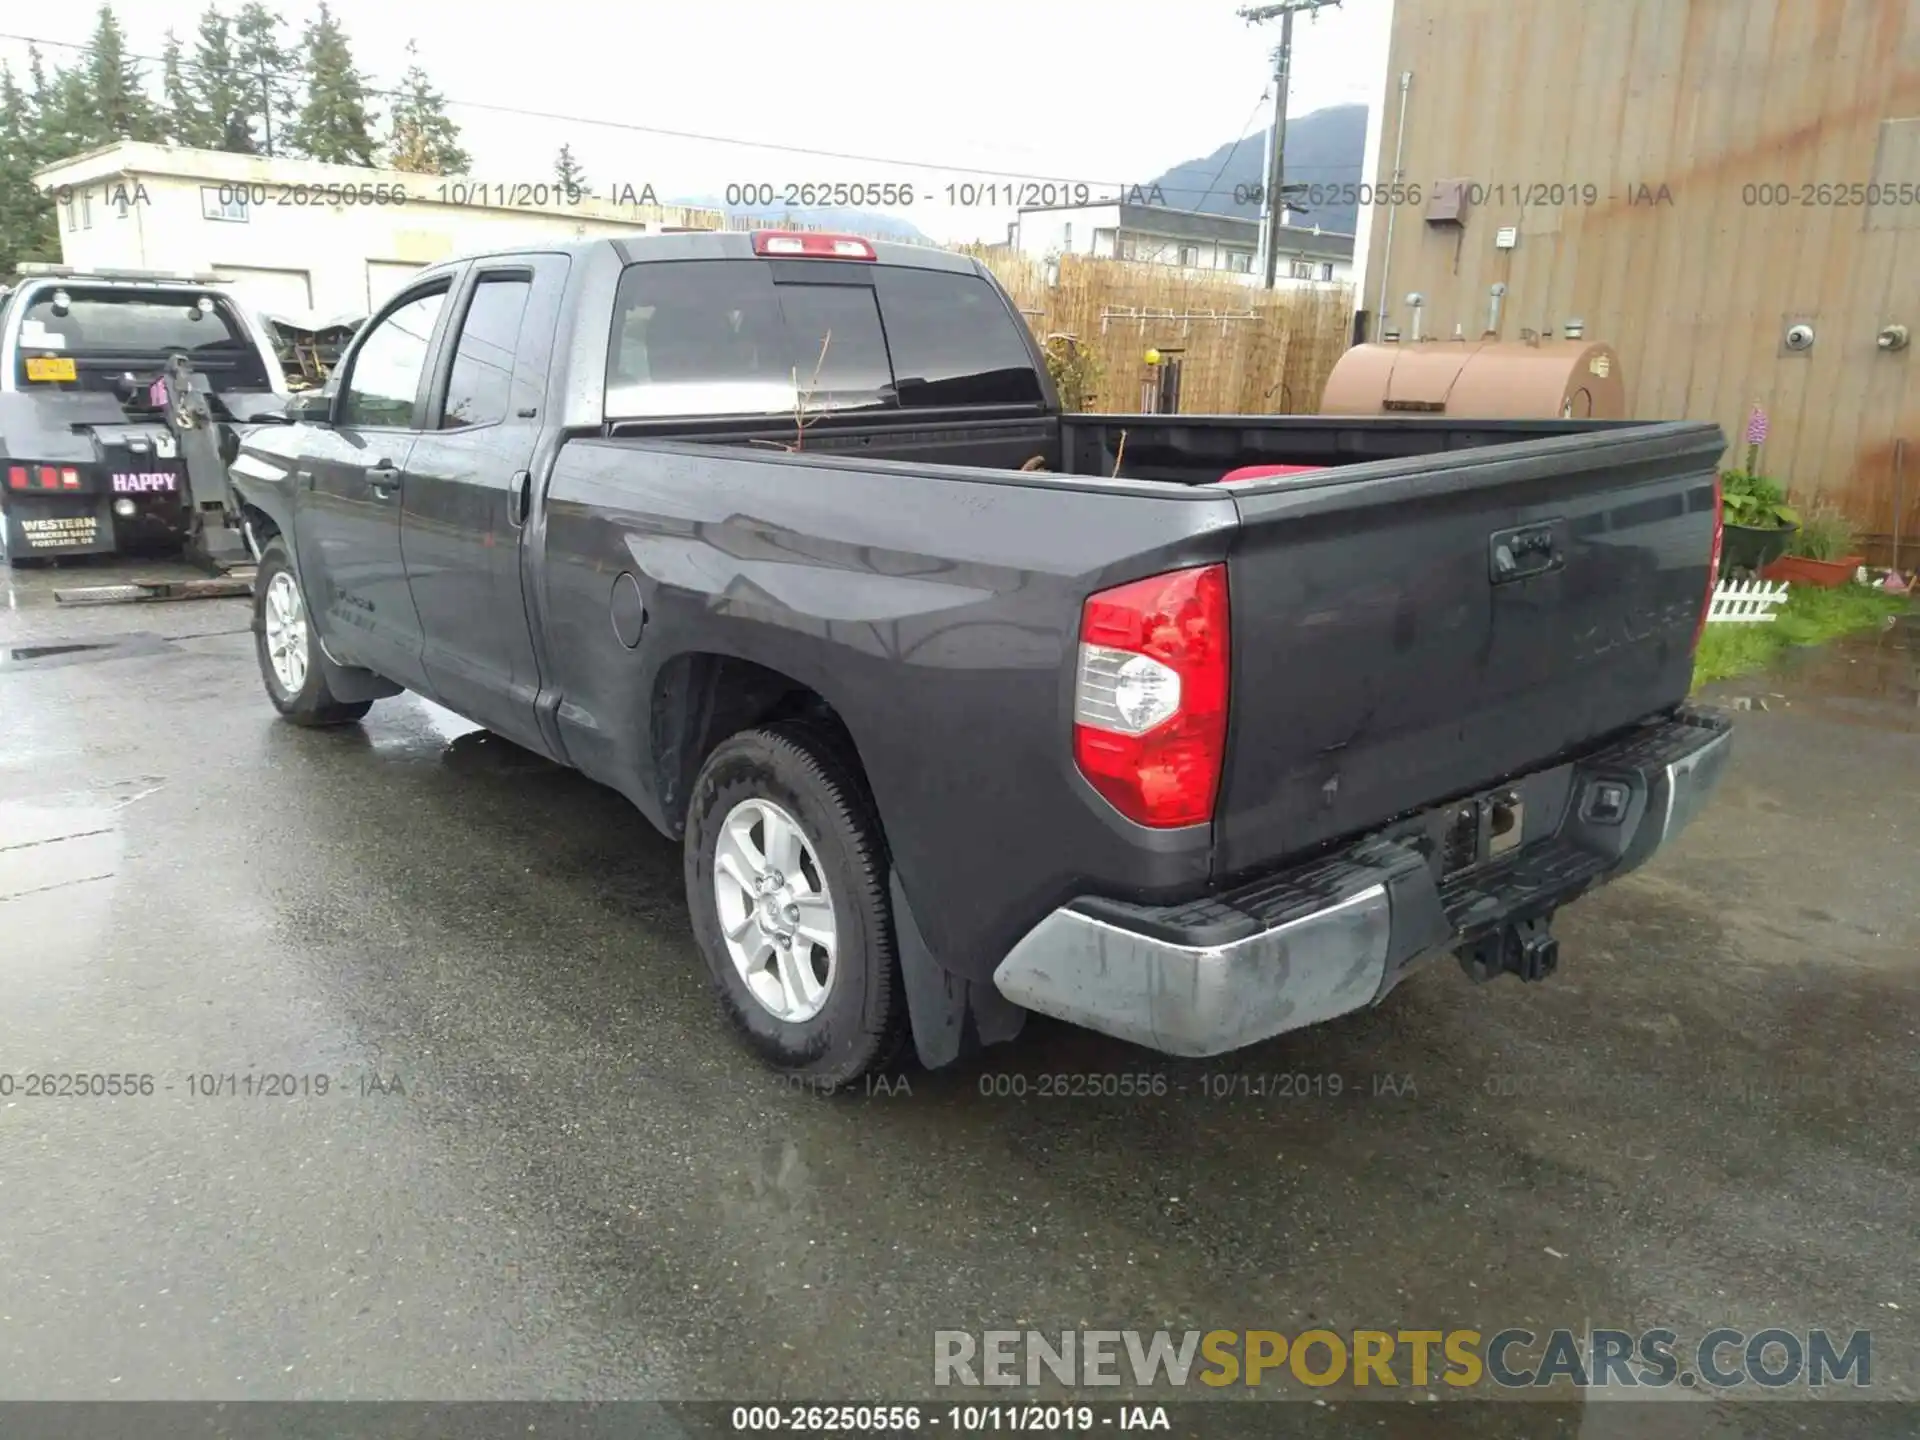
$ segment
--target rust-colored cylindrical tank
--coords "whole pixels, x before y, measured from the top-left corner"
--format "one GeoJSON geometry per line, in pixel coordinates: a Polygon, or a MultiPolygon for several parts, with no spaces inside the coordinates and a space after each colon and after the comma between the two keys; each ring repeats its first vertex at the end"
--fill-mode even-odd
{"type": "Polygon", "coordinates": [[[1627,418],[1619,360],[1611,346],[1580,340],[1507,341],[1434,341],[1358,345],[1347,351],[1336,364],[1325,387],[1319,413],[1330,415],[1439,414],[1468,418],[1627,418]]]}

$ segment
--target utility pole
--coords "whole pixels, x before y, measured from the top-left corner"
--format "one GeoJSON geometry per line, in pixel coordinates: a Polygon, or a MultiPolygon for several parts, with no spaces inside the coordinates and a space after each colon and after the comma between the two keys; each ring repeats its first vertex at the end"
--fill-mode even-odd
{"type": "Polygon", "coordinates": [[[1246,7],[1236,12],[1250,24],[1260,24],[1278,17],[1282,22],[1281,44],[1273,51],[1274,114],[1269,134],[1268,173],[1264,176],[1261,231],[1264,289],[1275,288],[1280,230],[1285,213],[1284,194],[1286,128],[1294,15],[1305,10],[1312,18],[1325,6],[1338,6],[1342,0],[1277,0],[1273,3],[1246,7]]]}
{"type": "Polygon", "coordinates": [[[265,151],[266,157],[273,158],[272,101],[272,94],[267,72],[263,64],[259,72],[261,85],[265,151]]]}

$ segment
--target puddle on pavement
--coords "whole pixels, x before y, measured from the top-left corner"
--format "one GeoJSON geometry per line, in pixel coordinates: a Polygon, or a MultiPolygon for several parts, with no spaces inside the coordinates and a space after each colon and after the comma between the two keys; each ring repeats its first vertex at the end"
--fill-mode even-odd
{"type": "Polygon", "coordinates": [[[171,642],[156,634],[144,631],[83,641],[0,647],[0,673],[20,670],[160,653],[177,649],[171,642]]]}
{"type": "Polygon", "coordinates": [[[1837,722],[1884,730],[1920,733],[1920,615],[1908,615],[1883,631],[1847,637],[1830,645],[1792,652],[1772,679],[1792,706],[1837,722]]]}
{"type": "Polygon", "coordinates": [[[553,762],[480,727],[452,711],[416,695],[380,703],[363,724],[370,745],[386,757],[403,756],[434,760],[460,773],[483,774],[555,769],[553,762]]]}
{"type": "Polygon", "coordinates": [[[58,645],[0,647],[0,666],[23,664],[53,656],[70,654],[83,651],[109,648],[108,642],[89,642],[58,645]]]}

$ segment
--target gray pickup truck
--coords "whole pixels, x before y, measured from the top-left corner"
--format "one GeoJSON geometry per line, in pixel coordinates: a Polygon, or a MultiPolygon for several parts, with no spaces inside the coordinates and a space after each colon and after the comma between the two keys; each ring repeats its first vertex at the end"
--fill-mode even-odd
{"type": "Polygon", "coordinates": [[[1423,960],[1454,952],[1474,978],[1552,971],[1556,907],[1643,862],[1695,813],[1730,751],[1726,722],[1685,705],[1719,545],[1719,428],[1708,424],[1063,414],[1034,337],[984,267],[964,256],[814,233],[654,236],[466,258],[421,272],[361,330],[327,392],[294,399],[287,424],[251,432],[231,475],[259,564],[255,604],[260,670],[274,707],[300,724],[352,722],[378,699],[409,689],[621,792],[683,849],[691,924],[729,1013],[766,1061],[823,1086],[893,1063],[908,1035],[928,1066],[1013,1037],[1033,1010],[1180,1056],[1214,1055],[1378,1002],[1423,960]]]}

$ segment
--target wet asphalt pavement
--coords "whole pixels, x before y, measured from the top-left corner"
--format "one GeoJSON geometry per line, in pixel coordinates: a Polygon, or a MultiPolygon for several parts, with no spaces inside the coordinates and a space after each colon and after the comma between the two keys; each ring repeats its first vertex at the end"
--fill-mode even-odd
{"type": "Polygon", "coordinates": [[[154,1076],[150,1096],[0,1099],[0,1399],[924,1397],[935,1329],[1475,1327],[1872,1330],[1875,1398],[1920,1399],[1916,1234],[1920,1232],[1920,625],[1805,655],[1786,673],[1720,688],[1768,704],[1740,715],[1735,760],[1713,805],[1647,870],[1563,913],[1561,972],[1546,984],[1471,986],[1451,963],[1416,976],[1381,1008],[1214,1062],[1177,1062],[1051,1022],[951,1073],[908,1072],[886,1092],[822,1098],[785,1089],[735,1044],[709,992],[682,905],[679,854],[619,798],[409,696],[380,703],[361,726],[311,733],[278,722],[262,694],[240,600],[56,609],[50,588],[118,578],[103,571],[0,575],[0,1071],[154,1076]],[[1044,1075],[1144,1076],[1158,1098],[1041,1098],[1044,1075]],[[128,640],[125,649],[21,656],[19,650],[128,640]],[[268,1074],[294,1095],[245,1093],[268,1074]]]}

